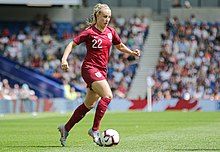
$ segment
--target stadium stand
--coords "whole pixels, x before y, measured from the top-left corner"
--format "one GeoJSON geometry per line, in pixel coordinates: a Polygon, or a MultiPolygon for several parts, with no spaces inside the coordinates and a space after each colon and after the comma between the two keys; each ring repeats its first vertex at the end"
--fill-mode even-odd
{"type": "Polygon", "coordinates": [[[152,76],[156,84],[153,87],[153,97],[157,99],[182,98],[186,97],[196,99],[205,99],[220,100],[220,80],[219,76],[220,70],[219,57],[220,45],[220,24],[217,22],[206,22],[198,21],[195,15],[191,15],[191,17],[187,20],[179,20],[176,16],[169,18],[166,22],[166,32],[161,34],[161,50],[159,59],[157,64],[156,69],[152,76]]]}
{"type": "MultiPolygon", "coordinates": [[[[158,50],[155,46],[161,44],[161,50],[156,69],[151,76],[154,81],[154,85],[152,91],[154,99],[192,98],[196,99],[219,100],[220,85],[219,56],[220,26],[218,17],[220,13],[218,8],[208,8],[202,9],[193,7],[198,5],[203,6],[220,6],[220,3],[216,0],[212,1],[198,0],[191,1],[190,8],[185,10],[183,1],[176,7],[172,9],[169,0],[161,1],[157,0],[150,2],[143,0],[136,1],[130,0],[118,2],[114,1],[107,1],[115,7],[112,12],[116,14],[112,19],[111,25],[116,29],[123,41],[131,48],[138,48],[147,51],[148,61],[147,66],[152,66],[158,50]],[[157,34],[162,29],[161,23],[163,24],[165,17],[163,13],[167,14],[177,15],[178,17],[167,18],[165,33],[161,33],[161,39],[152,34],[150,44],[145,42],[147,38],[149,30],[149,21],[148,17],[139,15],[142,14],[155,18],[152,22],[151,33],[157,34]],[[152,11],[144,11],[148,6],[152,7],[152,11]],[[135,6],[136,10],[132,17],[130,12],[133,12],[135,6]],[[191,15],[193,11],[198,14],[191,15]],[[171,12],[163,12],[169,10],[171,12]]],[[[65,7],[59,6],[54,8],[47,14],[46,12],[52,8],[38,8],[37,10],[31,7],[21,6],[15,6],[10,10],[11,14],[5,15],[11,6],[6,5],[0,6],[0,54],[1,58],[0,71],[0,100],[9,105],[8,99],[14,100],[13,89],[17,93],[17,87],[25,85],[28,79],[28,88],[34,91],[34,99],[38,99],[42,97],[64,97],[63,81],[68,81],[71,86],[67,88],[74,86],[78,92],[85,92],[85,84],[82,79],[80,73],[80,66],[86,52],[84,45],[78,46],[71,55],[69,59],[70,67],[69,72],[64,73],[60,68],[60,59],[64,50],[65,45],[76,35],[86,27],[85,22],[80,20],[92,10],[88,7],[100,1],[96,0],[84,0],[88,3],[84,7],[74,10],[72,6],[65,7]],[[33,82],[37,77],[41,78],[42,83],[33,82]],[[20,80],[16,79],[14,72],[19,73],[20,80]],[[31,16],[38,11],[41,13],[32,18],[31,16]],[[20,21],[17,15],[25,16],[20,21]],[[3,84],[8,78],[8,85],[3,84]],[[49,81],[54,85],[51,88],[49,81]],[[28,77],[23,71],[28,72],[28,77]],[[52,14],[56,12],[60,12],[55,15],[52,14]],[[27,11],[20,11],[27,8],[27,11]],[[24,15],[28,11],[32,12],[24,15]],[[9,66],[14,67],[9,70],[9,66]],[[16,71],[20,69],[20,73],[16,71]]],[[[132,57],[122,54],[113,47],[109,60],[108,72],[109,82],[115,97],[122,98],[126,97],[134,81],[138,69],[144,72],[143,78],[140,82],[142,87],[132,87],[137,93],[135,96],[131,90],[129,99],[139,99],[140,92],[136,90],[142,90],[142,95],[146,96],[146,85],[145,81],[146,77],[151,71],[153,67],[144,68],[145,61],[141,68],[139,61],[132,57]]],[[[16,111],[15,108],[7,111],[16,111]]],[[[14,107],[10,105],[6,107],[14,107]]],[[[3,107],[0,111],[4,111],[3,107]]]]}

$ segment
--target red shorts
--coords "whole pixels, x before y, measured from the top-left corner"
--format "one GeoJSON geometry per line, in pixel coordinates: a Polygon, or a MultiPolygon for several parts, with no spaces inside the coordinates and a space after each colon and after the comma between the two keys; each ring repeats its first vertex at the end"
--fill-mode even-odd
{"type": "Polygon", "coordinates": [[[95,67],[91,67],[87,68],[82,67],[81,70],[81,74],[84,80],[87,84],[87,88],[93,89],[91,88],[91,84],[95,81],[98,81],[103,80],[107,78],[107,74],[106,69],[99,69],[95,67]]]}

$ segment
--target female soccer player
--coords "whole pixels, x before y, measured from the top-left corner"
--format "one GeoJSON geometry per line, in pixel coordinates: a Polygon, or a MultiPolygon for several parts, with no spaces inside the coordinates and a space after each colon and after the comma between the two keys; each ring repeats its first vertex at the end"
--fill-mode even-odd
{"type": "Polygon", "coordinates": [[[94,6],[92,20],[88,29],[82,32],[69,43],[65,49],[62,59],[61,64],[63,70],[67,71],[69,67],[68,64],[67,59],[72,49],[81,43],[85,42],[87,50],[87,53],[81,68],[81,73],[84,80],[87,84],[87,90],[85,99],[84,103],[79,106],[74,112],[68,122],[64,125],[58,127],[61,135],[60,141],[62,146],[66,146],[66,139],[72,127],[82,119],[95,105],[99,98],[100,98],[99,102],[97,106],[95,115],[93,125],[91,129],[89,129],[88,134],[92,137],[94,142],[98,145],[102,146],[100,139],[100,135],[99,131],[100,123],[113,96],[109,85],[106,79],[107,75],[107,68],[109,53],[112,43],[119,51],[132,55],[136,56],[140,56],[140,51],[136,49],[133,51],[126,47],[122,42],[118,35],[114,29],[108,26],[111,16],[111,11],[108,5],[99,3],[94,6]]]}

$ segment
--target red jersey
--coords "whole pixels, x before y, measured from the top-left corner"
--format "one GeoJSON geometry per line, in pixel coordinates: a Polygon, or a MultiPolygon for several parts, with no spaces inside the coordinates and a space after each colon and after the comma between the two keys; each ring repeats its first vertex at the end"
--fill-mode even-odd
{"type": "Polygon", "coordinates": [[[103,68],[107,68],[108,61],[110,48],[111,48],[112,44],[116,45],[121,43],[121,40],[118,35],[114,29],[108,26],[106,28],[104,32],[99,31],[94,25],[82,32],[76,37],[72,40],[78,45],[84,42],[86,43],[87,52],[86,56],[84,60],[84,67],[90,67],[90,66],[94,67],[103,68]]]}

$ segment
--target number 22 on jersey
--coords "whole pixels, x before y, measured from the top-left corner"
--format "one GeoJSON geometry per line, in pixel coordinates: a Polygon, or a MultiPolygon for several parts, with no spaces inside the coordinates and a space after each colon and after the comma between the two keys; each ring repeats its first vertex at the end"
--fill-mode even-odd
{"type": "Polygon", "coordinates": [[[93,45],[92,43],[92,48],[102,48],[101,43],[102,45],[102,39],[97,39],[99,40],[93,39],[92,41],[93,45]]]}

